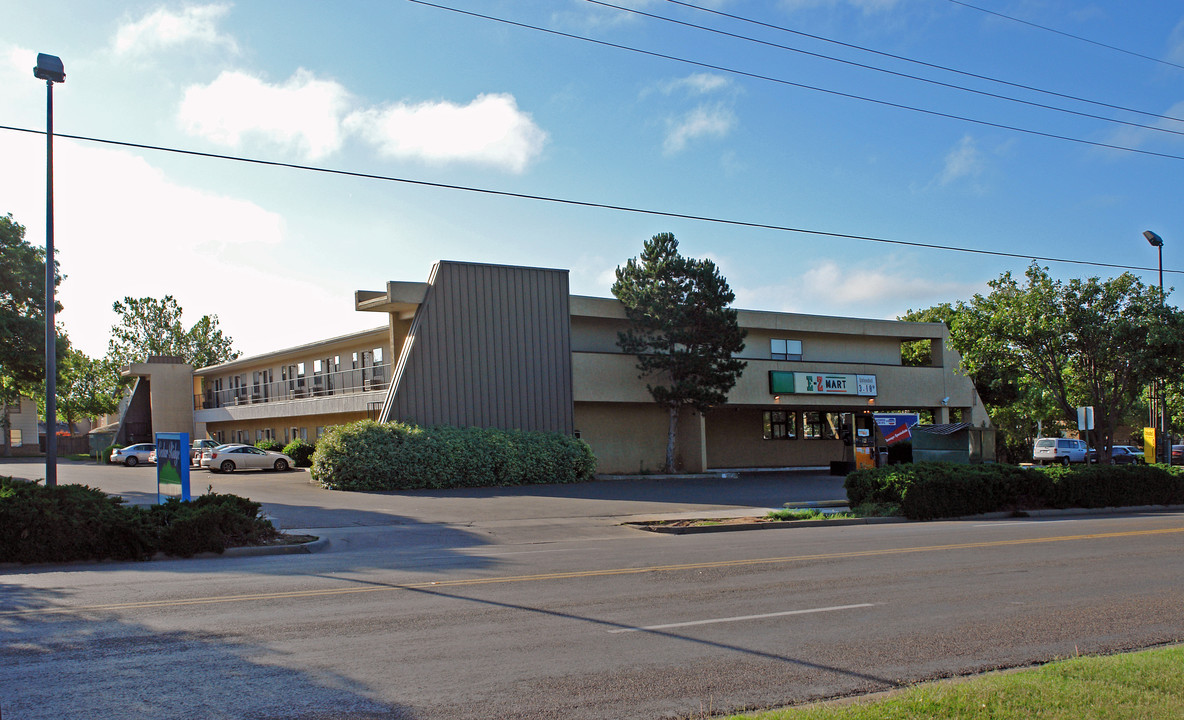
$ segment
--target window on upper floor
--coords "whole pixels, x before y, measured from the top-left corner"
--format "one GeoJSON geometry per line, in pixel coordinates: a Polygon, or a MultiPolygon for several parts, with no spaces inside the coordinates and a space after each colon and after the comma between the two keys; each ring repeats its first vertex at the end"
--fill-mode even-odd
{"type": "Polygon", "coordinates": [[[802,358],[802,341],[796,340],[774,338],[770,340],[771,346],[771,359],[776,360],[793,360],[800,361],[802,358]]]}

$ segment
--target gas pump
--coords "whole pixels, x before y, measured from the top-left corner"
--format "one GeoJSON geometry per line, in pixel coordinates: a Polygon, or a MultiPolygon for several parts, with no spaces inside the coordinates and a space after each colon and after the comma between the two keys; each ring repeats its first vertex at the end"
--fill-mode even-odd
{"type": "Polygon", "coordinates": [[[877,440],[878,428],[872,415],[867,413],[852,413],[854,455],[856,470],[876,468],[878,464],[877,440]]]}

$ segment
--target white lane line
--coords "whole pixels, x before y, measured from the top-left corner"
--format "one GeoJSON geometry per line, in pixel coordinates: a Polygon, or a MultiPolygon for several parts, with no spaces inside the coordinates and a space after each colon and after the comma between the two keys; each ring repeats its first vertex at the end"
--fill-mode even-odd
{"type": "Polygon", "coordinates": [[[646,626],[615,629],[607,631],[611,634],[657,630],[712,624],[764,619],[778,617],[819,613],[871,607],[876,605],[872,603],[857,604],[798,610],[794,610],[754,615],[739,616],[646,626]]]}

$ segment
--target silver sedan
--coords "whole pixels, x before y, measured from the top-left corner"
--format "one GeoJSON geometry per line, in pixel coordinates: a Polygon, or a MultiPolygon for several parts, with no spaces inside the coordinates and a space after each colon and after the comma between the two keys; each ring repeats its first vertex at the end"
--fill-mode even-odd
{"type": "Polygon", "coordinates": [[[282,453],[271,451],[266,451],[250,445],[230,445],[216,448],[209,453],[208,466],[204,453],[201,464],[208,467],[211,472],[232,472],[239,470],[251,469],[285,471],[294,466],[292,458],[282,453]]]}

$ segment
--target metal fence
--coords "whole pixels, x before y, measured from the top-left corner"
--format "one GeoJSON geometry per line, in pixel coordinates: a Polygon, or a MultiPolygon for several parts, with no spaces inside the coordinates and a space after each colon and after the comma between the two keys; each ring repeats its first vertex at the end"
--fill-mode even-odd
{"type": "Polygon", "coordinates": [[[385,390],[390,376],[390,364],[378,364],[372,366],[342,371],[321,373],[265,383],[245,383],[240,386],[218,390],[209,389],[199,395],[195,395],[195,409],[204,409],[295,400],[345,394],[385,390]]]}

